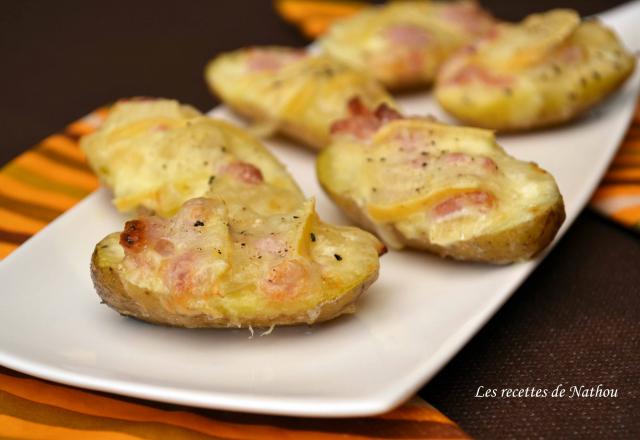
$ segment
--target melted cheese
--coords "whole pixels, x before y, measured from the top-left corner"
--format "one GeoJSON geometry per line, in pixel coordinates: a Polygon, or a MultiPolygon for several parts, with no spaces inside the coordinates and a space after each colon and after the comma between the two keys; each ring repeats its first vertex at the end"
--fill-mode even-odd
{"type": "Polygon", "coordinates": [[[321,47],[331,55],[354,67],[371,73],[389,87],[417,85],[430,83],[441,64],[454,52],[488,30],[493,23],[491,17],[472,2],[462,1],[450,3],[419,1],[393,2],[383,6],[367,8],[354,16],[337,22],[331,27],[327,35],[320,40],[321,47]]]}
{"type": "Polygon", "coordinates": [[[167,100],[124,102],[115,105],[103,126],[96,132],[82,139],[81,144],[92,167],[100,177],[114,191],[114,203],[119,210],[126,211],[142,207],[163,215],[171,215],[187,200],[207,194],[215,187],[224,187],[223,191],[234,191],[237,187],[218,185],[217,179],[223,176],[230,165],[238,162],[250,164],[258,169],[264,180],[264,185],[256,185],[255,189],[244,194],[245,198],[258,199],[268,191],[269,197],[260,203],[267,212],[278,212],[302,201],[302,194],[283,166],[261,146],[258,141],[230,124],[203,116],[192,109],[167,100]],[[273,187],[272,191],[264,187],[273,187]]]}
{"type": "Polygon", "coordinates": [[[323,183],[355,201],[378,231],[384,235],[385,227],[392,226],[408,240],[421,240],[426,236],[431,244],[445,246],[458,241],[499,232],[526,222],[556,203],[560,197],[554,178],[533,164],[519,161],[506,154],[496,142],[492,132],[486,130],[449,126],[421,119],[402,119],[387,123],[367,144],[350,136],[341,136],[323,155],[330,157],[330,164],[335,182],[323,183]]]}
{"type": "Polygon", "coordinates": [[[436,96],[440,104],[456,117],[475,126],[507,130],[520,130],[567,121],[597,103],[619,86],[634,69],[635,59],[621,44],[614,33],[595,20],[580,21],[579,16],[571,10],[553,10],[543,14],[534,14],[517,24],[500,24],[490,35],[476,43],[471,50],[459,52],[444,64],[439,73],[436,86],[436,96]]]}

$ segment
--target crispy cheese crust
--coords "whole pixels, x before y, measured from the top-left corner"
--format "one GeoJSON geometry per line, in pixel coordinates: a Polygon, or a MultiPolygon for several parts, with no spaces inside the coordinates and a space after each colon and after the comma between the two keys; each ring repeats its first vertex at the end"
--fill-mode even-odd
{"type": "Polygon", "coordinates": [[[326,36],[320,39],[320,45],[328,53],[353,67],[370,73],[387,87],[394,90],[425,86],[432,83],[441,64],[457,50],[489,31],[494,22],[490,15],[481,9],[475,1],[462,1],[450,2],[426,1],[413,1],[391,2],[382,6],[367,8],[352,17],[339,20],[331,26],[326,36]]]}
{"type": "Polygon", "coordinates": [[[633,72],[636,60],[622,45],[614,33],[596,20],[581,21],[576,12],[569,10],[553,10],[546,13],[531,15],[519,24],[501,24],[487,37],[454,55],[441,69],[436,84],[436,97],[443,108],[465,123],[475,126],[507,131],[524,130],[557,124],[573,119],[602,100],[619,87],[633,72]]]}
{"type": "Polygon", "coordinates": [[[318,180],[331,198],[358,224],[375,233],[390,247],[400,249],[406,247],[422,249],[453,259],[504,264],[532,258],[550,243],[565,218],[562,198],[553,177],[533,163],[519,161],[508,155],[496,142],[492,132],[480,129],[445,125],[426,118],[404,118],[400,114],[377,110],[374,114],[362,106],[352,105],[352,116],[334,124],[334,142],[318,156],[317,164],[318,180]]]}
{"type": "Polygon", "coordinates": [[[392,99],[379,83],[367,74],[349,67],[345,64],[327,55],[312,55],[301,50],[281,47],[255,47],[222,54],[209,63],[204,74],[211,91],[236,112],[273,131],[278,131],[315,149],[321,149],[330,142],[329,127],[334,120],[344,116],[346,102],[352,97],[358,94],[368,105],[377,105],[383,102],[394,105],[392,99]]]}

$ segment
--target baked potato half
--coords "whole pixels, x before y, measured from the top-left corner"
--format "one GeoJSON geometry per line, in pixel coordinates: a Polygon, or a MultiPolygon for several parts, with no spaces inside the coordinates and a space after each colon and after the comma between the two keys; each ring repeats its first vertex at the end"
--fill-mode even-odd
{"type": "Polygon", "coordinates": [[[372,235],[356,228],[330,226],[318,220],[312,200],[307,201],[283,165],[256,140],[232,125],[206,117],[190,107],[168,100],[138,100],[117,103],[99,131],[81,140],[93,169],[115,193],[115,205],[122,210],[138,209],[142,216],[126,223],[124,232],[107,235],[95,248],[90,266],[95,288],[104,302],[121,313],[154,323],[188,327],[259,327],[319,322],[354,311],[356,298],[377,278],[382,243],[372,235]]]}
{"type": "Polygon", "coordinates": [[[236,203],[215,197],[193,199],[184,204],[173,217],[145,216],[127,222],[123,232],[110,234],[97,244],[92,258],[91,271],[96,290],[105,303],[120,313],[153,323],[184,327],[268,327],[278,325],[312,324],[354,311],[356,298],[376,279],[383,245],[371,234],[353,227],[338,227],[325,224],[318,219],[311,199],[287,214],[263,215],[247,207],[240,209],[228,205],[236,203]]]}
{"type": "Polygon", "coordinates": [[[634,69],[636,59],[621,44],[614,32],[596,20],[581,20],[576,11],[560,9],[531,15],[519,24],[501,24],[495,27],[491,34],[453,56],[442,68],[437,79],[435,95],[442,107],[461,121],[474,126],[509,131],[523,130],[556,124],[571,120],[603,99],[621,85],[634,69]]]}
{"type": "Polygon", "coordinates": [[[101,128],[81,140],[80,144],[91,166],[103,183],[114,192],[114,205],[122,212],[140,208],[166,216],[175,213],[185,201],[211,193],[227,193],[263,214],[286,212],[298,206],[304,199],[302,193],[283,165],[263,147],[260,142],[239,128],[225,122],[204,116],[195,109],[172,100],[156,99],[120,101],[113,107],[101,128]]]}
{"type": "Polygon", "coordinates": [[[402,89],[430,85],[434,80],[437,72],[443,62],[457,50],[489,31],[495,22],[475,1],[462,0],[453,2],[427,1],[411,1],[393,2],[380,6],[366,8],[355,15],[338,21],[331,26],[327,34],[319,40],[321,48],[334,57],[353,67],[370,73],[390,89],[402,89]]]}
{"type": "Polygon", "coordinates": [[[405,118],[393,110],[381,106],[373,113],[355,99],[351,104],[352,116],[336,122],[333,126],[334,142],[317,157],[317,170],[319,181],[327,193],[355,222],[377,234],[388,246],[398,249],[408,247],[426,250],[442,256],[462,260],[504,264],[532,258],[550,243],[565,218],[563,200],[553,177],[533,163],[520,161],[510,156],[497,144],[493,132],[481,129],[445,125],[426,118],[410,117],[405,118]]]}
{"type": "Polygon", "coordinates": [[[345,105],[352,96],[357,95],[368,105],[377,105],[384,102],[394,107],[392,99],[378,82],[365,73],[353,69],[327,55],[312,55],[303,50],[281,47],[254,47],[223,54],[212,60],[208,65],[205,72],[206,80],[211,90],[234,111],[266,127],[268,131],[278,131],[313,148],[320,149],[330,142],[329,127],[334,120],[345,115],[345,105]]]}

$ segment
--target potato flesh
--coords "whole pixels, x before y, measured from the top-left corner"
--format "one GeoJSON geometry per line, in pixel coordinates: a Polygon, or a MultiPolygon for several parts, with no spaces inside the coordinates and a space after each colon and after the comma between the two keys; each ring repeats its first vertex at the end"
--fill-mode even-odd
{"type": "Polygon", "coordinates": [[[344,116],[347,100],[359,95],[366,104],[373,106],[383,102],[393,105],[393,100],[381,86],[366,74],[349,68],[344,64],[324,55],[307,55],[286,64],[277,69],[262,71],[252,71],[248,68],[250,57],[260,52],[274,56],[294,50],[285,48],[267,47],[261,48],[245,49],[219,56],[208,65],[206,72],[206,79],[211,88],[227,104],[233,109],[252,118],[258,122],[271,124],[275,127],[315,148],[322,148],[330,141],[329,130],[332,122],[344,116]]]}
{"type": "Polygon", "coordinates": [[[600,101],[619,86],[634,70],[635,58],[624,49],[613,32],[596,21],[580,21],[575,11],[557,10],[543,14],[532,15],[519,25],[503,24],[498,27],[494,35],[479,42],[473,50],[462,52],[450,59],[441,69],[436,86],[436,97],[444,108],[462,121],[481,127],[505,130],[519,130],[548,125],[569,120],[600,101]]]}
{"type": "Polygon", "coordinates": [[[450,126],[418,119],[405,119],[388,122],[367,144],[349,136],[339,137],[319,158],[319,176],[323,185],[329,192],[354,201],[369,223],[387,244],[394,247],[404,247],[407,242],[422,242],[443,248],[515,228],[530,221],[561,203],[561,197],[554,179],[534,164],[519,161],[506,154],[496,143],[492,133],[485,130],[450,126]],[[472,204],[441,218],[434,210],[439,204],[470,195],[484,203],[472,204]],[[389,233],[391,227],[400,238],[389,233]]]}

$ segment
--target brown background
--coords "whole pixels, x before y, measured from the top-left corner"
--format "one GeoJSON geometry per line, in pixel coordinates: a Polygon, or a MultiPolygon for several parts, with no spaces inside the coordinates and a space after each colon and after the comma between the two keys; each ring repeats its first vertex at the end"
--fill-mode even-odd
{"type": "MultiPolygon", "coordinates": [[[[640,377],[640,248],[636,235],[615,225],[586,210],[545,261],[486,326],[419,394],[480,438],[591,438],[640,438],[640,409],[638,391],[640,377]],[[619,390],[618,399],[479,399],[473,397],[479,385],[493,388],[534,386],[552,388],[561,383],[566,386],[603,384],[619,390]]],[[[147,0],[101,2],[81,1],[47,2],[0,1],[0,165],[43,138],[96,107],[123,97],[137,95],[173,97],[206,110],[217,104],[203,85],[202,70],[207,60],[220,51],[253,44],[283,44],[301,46],[307,43],[296,30],[281,22],[273,12],[269,0],[164,2],[147,0]]],[[[599,12],[619,2],[546,0],[527,3],[515,1],[482,1],[498,18],[519,19],[528,13],[558,6],[576,7],[583,15],[599,12]]]]}

